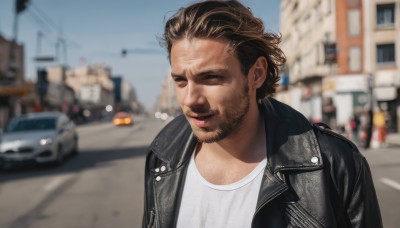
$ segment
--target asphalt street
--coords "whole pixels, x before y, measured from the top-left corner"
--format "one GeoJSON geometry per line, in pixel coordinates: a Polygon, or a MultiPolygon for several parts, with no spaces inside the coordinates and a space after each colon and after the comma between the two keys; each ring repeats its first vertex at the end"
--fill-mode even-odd
{"type": "Polygon", "coordinates": [[[375,188],[377,193],[384,225],[385,228],[398,228],[400,223],[400,152],[400,146],[396,145],[392,145],[385,147],[366,150],[361,150],[369,163],[374,181],[375,188]]]}

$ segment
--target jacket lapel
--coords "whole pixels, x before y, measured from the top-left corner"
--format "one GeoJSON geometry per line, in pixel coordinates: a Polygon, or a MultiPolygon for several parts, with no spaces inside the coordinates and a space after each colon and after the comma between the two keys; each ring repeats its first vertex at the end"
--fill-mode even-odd
{"type": "Polygon", "coordinates": [[[280,176],[280,172],[291,170],[314,170],[323,168],[321,155],[317,141],[311,125],[302,115],[285,105],[271,98],[264,100],[264,104],[259,107],[265,119],[267,140],[267,165],[265,169],[258,199],[256,213],[265,205],[281,195],[290,188],[285,182],[284,178],[280,176]]]}
{"type": "Polygon", "coordinates": [[[197,140],[191,132],[190,126],[182,118],[183,123],[177,124],[176,127],[179,127],[179,131],[172,130],[173,134],[168,132],[160,137],[156,137],[152,146],[153,151],[162,162],[159,166],[155,168],[153,172],[154,174],[153,182],[155,199],[156,221],[156,227],[164,228],[171,227],[175,227],[179,212],[179,208],[185,180],[186,172],[189,165],[185,165],[189,160],[191,155],[194,151],[197,141],[197,140]],[[165,168],[161,169],[164,165],[165,168]]]}

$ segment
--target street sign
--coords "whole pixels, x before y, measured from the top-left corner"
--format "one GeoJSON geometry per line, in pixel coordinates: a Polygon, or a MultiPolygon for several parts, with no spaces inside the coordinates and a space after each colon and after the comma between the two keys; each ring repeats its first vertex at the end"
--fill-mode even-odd
{"type": "Polygon", "coordinates": [[[38,56],[34,58],[34,61],[39,62],[51,62],[55,61],[55,58],[51,56],[38,56]]]}

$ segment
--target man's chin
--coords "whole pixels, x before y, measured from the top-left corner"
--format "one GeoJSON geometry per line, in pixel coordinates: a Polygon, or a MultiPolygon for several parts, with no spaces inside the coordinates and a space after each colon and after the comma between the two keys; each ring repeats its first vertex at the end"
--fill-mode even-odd
{"type": "Polygon", "coordinates": [[[218,141],[222,139],[220,132],[216,131],[210,131],[206,132],[198,129],[193,129],[194,134],[198,140],[199,142],[204,143],[213,143],[218,141]]]}

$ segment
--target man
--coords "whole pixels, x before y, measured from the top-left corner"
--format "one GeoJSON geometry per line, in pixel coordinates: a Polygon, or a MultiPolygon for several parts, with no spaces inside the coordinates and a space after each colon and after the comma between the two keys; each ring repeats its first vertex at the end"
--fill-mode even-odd
{"type": "Polygon", "coordinates": [[[280,37],[271,33],[265,33],[262,21],[254,17],[249,9],[237,1],[204,1],[181,9],[166,23],[164,37],[172,70],[171,76],[175,82],[177,98],[184,115],[176,118],[165,127],[153,141],[146,161],[145,180],[145,203],[143,227],[213,227],[375,227],[382,227],[379,208],[369,168],[365,159],[351,142],[327,129],[312,125],[297,111],[271,98],[279,79],[278,68],[285,63],[285,56],[279,48],[280,37]]]}

